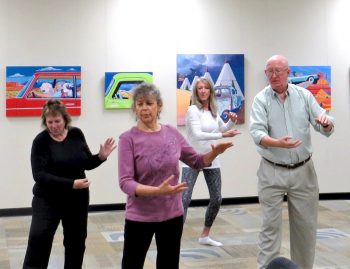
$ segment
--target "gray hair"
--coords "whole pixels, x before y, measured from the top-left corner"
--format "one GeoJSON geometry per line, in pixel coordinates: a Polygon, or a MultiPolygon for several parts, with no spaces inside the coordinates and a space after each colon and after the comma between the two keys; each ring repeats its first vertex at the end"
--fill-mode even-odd
{"type": "Polygon", "coordinates": [[[156,86],[154,84],[150,83],[143,82],[137,86],[132,90],[133,96],[133,102],[132,107],[134,111],[136,106],[136,101],[140,98],[146,98],[151,97],[155,98],[158,106],[161,107],[163,106],[163,101],[161,97],[160,92],[156,86]]]}

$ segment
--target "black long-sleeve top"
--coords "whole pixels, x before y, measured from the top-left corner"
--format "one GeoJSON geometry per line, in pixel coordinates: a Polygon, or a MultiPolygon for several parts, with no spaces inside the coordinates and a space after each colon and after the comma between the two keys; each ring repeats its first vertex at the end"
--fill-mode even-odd
{"type": "Polygon", "coordinates": [[[59,142],[52,139],[47,130],[45,130],[38,134],[33,141],[31,153],[31,162],[33,177],[35,181],[35,184],[33,188],[33,194],[37,196],[50,198],[61,197],[65,194],[70,194],[74,192],[73,187],[73,183],[75,179],[81,179],[86,178],[85,170],[90,170],[99,166],[104,161],[101,161],[97,154],[93,155],[90,150],[87,144],[84,136],[81,130],[75,127],[69,127],[67,135],[64,140],[59,142]]]}

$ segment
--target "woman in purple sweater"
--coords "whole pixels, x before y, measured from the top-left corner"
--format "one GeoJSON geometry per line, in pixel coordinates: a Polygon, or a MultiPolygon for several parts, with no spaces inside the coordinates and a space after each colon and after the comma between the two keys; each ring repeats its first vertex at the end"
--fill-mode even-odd
{"type": "Polygon", "coordinates": [[[120,188],[127,194],[126,215],[124,234],[124,246],[122,264],[122,269],[136,269],[143,268],[146,255],[154,234],[157,247],[157,259],[156,263],[158,269],[175,269],[179,268],[180,245],[183,226],[183,208],[181,194],[186,188],[186,183],[179,183],[179,160],[196,169],[210,165],[216,156],[220,154],[233,145],[231,142],[220,143],[212,147],[211,151],[205,154],[199,154],[191,147],[177,129],[168,125],[157,123],[163,104],[159,90],[152,84],[142,83],[133,90],[133,109],[137,118],[136,126],[125,132],[119,138],[118,157],[119,179],[120,188]]]}

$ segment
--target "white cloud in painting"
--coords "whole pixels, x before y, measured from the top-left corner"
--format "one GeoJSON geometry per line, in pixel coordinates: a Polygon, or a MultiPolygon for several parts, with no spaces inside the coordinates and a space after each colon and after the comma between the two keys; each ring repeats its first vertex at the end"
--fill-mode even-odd
{"type": "Polygon", "coordinates": [[[19,77],[23,77],[25,76],[19,73],[16,73],[10,76],[8,77],[14,78],[19,77]]]}
{"type": "Polygon", "coordinates": [[[45,67],[43,68],[42,68],[38,70],[35,71],[54,71],[61,70],[61,69],[53,67],[45,67]]]}

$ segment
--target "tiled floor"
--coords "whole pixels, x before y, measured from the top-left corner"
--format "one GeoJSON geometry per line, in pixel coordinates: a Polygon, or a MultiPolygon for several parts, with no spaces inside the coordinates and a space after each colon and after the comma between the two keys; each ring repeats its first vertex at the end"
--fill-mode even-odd
{"type": "MultiPolygon", "coordinates": [[[[184,230],[181,254],[180,269],[191,269],[195,268],[208,269],[256,269],[257,236],[261,221],[259,205],[255,204],[244,205],[222,206],[212,230],[212,237],[224,243],[224,247],[210,247],[199,245],[197,241],[202,228],[203,219],[205,208],[201,207],[190,208],[184,230]]],[[[350,201],[336,200],[338,201],[321,201],[319,211],[319,222],[315,269],[350,269],[350,201]]],[[[87,245],[83,268],[93,269],[102,268],[120,268],[121,255],[123,244],[123,211],[110,211],[101,213],[90,213],[89,218],[87,245]]],[[[30,221],[30,217],[2,217],[0,221],[0,269],[17,269],[21,268],[25,251],[30,221]]],[[[63,269],[62,229],[59,229],[56,235],[52,251],[49,268],[54,269],[63,269]]],[[[289,252],[287,208],[284,212],[284,237],[281,254],[288,257],[289,252]]],[[[154,264],[156,253],[154,244],[152,244],[145,263],[145,269],[155,268],[154,264]]]]}

